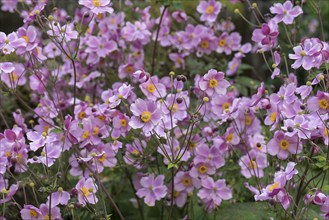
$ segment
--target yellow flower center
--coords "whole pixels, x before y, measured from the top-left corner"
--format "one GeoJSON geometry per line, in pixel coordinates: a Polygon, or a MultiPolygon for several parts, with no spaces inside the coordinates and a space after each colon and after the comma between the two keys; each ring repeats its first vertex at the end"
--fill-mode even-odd
{"type": "Polygon", "coordinates": [[[87,130],[83,132],[82,137],[84,139],[88,138],[90,135],[89,130],[88,132],[87,130]]]}
{"type": "Polygon", "coordinates": [[[247,115],[246,117],[245,115],[245,121],[244,119],[245,123],[246,126],[250,126],[253,120],[251,116],[247,115]]]}
{"type": "Polygon", "coordinates": [[[30,216],[34,218],[38,217],[38,213],[34,210],[30,210],[29,212],[30,216]]]}
{"type": "Polygon", "coordinates": [[[99,159],[98,157],[98,161],[102,163],[103,162],[106,160],[106,153],[104,153],[99,159]]]}
{"type": "Polygon", "coordinates": [[[81,121],[84,117],[85,119],[86,114],[83,110],[82,112],[80,112],[78,116],[81,121]]]}
{"type": "Polygon", "coordinates": [[[306,52],[305,51],[301,51],[300,55],[302,56],[306,56],[306,52]]]}
{"type": "Polygon", "coordinates": [[[106,118],[104,117],[106,116],[100,115],[99,114],[98,119],[102,120],[100,121],[105,121],[106,118]]]}
{"type": "Polygon", "coordinates": [[[329,105],[326,99],[321,99],[321,101],[320,99],[318,103],[320,108],[323,109],[327,109],[329,105]]]}
{"type": "Polygon", "coordinates": [[[179,109],[177,104],[173,104],[170,108],[170,111],[174,112],[174,113],[178,111],[178,109],[179,109]]]}
{"type": "Polygon", "coordinates": [[[120,124],[122,127],[126,127],[127,123],[128,122],[124,119],[122,119],[120,120],[120,124]]]}
{"type": "Polygon", "coordinates": [[[215,79],[211,79],[209,82],[209,87],[212,88],[216,88],[218,84],[218,81],[215,79]]]}
{"type": "Polygon", "coordinates": [[[226,102],[222,104],[222,109],[225,111],[229,109],[231,105],[229,102],[226,102]]]}
{"type": "Polygon", "coordinates": [[[87,197],[90,193],[87,187],[83,186],[81,190],[84,196],[87,197]]]}
{"type": "Polygon", "coordinates": [[[141,117],[140,117],[143,122],[146,123],[150,121],[151,119],[151,113],[148,111],[144,111],[143,113],[142,111],[141,117]]]}
{"type": "Polygon", "coordinates": [[[139,155],[139,151],[135,149],[131,152],[131,153],[136,156],[138,156],[139,155]]]}
{"type": "Polygon", "coordinates": [[[155,88],[154,84],[150,83],[149,85],[148,83],[147,90],[148,92],[153,93],[155,90],[155,88]]]}
{"type": "Polygon", "coordinates": [[[92,1],[94,6],[96,7],[100,7],[101,5],[101,4],[100,0],[94,0],[92,1]]]}
{"type": "Polygon", "coordinates": [[[287,150],[289,146],[289,142],[286,140],[282,140],[279,145],[282,150],[287,150]]]}
{"type": "Polygon", "coordinates": [[[224,47],[226,44],[226,40],[225,39],[221,39],[218,43],[219,46],[224,47]]]}
{"type": "Polygon", "coordinates": [[[10,81],[12,82],[16,82],[18,78],[18,75],[15,73],[13,72],[9,74],[10,81]]]}
{"type": "Polygon", "coordinates": [[[48,214],[44,216],[43,220],[51,220],[51,216],[50,218],[48,214]]]}
{"type": "Polygon", "coordinates": [[[99,134],[99,127],[95,126],[93,130],[92,134],[95,136],[99,134]]]}
{"type": "Polygon", "coordinates": [[[184,186],[190,186],[191,185],[191,181],[190,178],[186,177],[185,177],[182,182],[184,186]]]}
{"type": "Polygon", "coordinates": [[[270,120],[273,122],[277,121],[276,120],[276,116],[277,116],[276,112],[272,112],[270,116],[270,120]]]}
{"type": "Polygon", "coordinates": [[[6,153],[5,151],[5,156],[8,157],[12,156],[12,152],[8,151],[6,153]]]}
{"type": "Polygon", "coordinates": [[[234,137],[235,136],[231,133],[227,135],[229,136],[226,137],[226,141],[229,143],[232,142],[232,141],[234,137]]]}
{"type": "Polygon", "coordinates": [[[276,182],[269,187],[269,191],[271,192],[275,189],[279,187],[279,183],[277,182],[276,182]]]}
{"type": "Polygon", "coordinates": [[[207,167],[205,165],[201,165],[203,166],[200,166],[198,170],[199,170],[199,173],[203,174],[207,172],[207,167]]]}
{"type": "Polygon", "coordinates": [[[180,194],[180,192],[179,191],[175,191],[174,194],[174,196],[175,198],[179,196],[180,194]]]}
{"type": "Polygon", "coordinates": [[[128,74],[132,73],[134,69],[133,66],[130,65],[125,68],[125,69],[128,74]]]}
{"type": "Polygon", "coordinates": [[[207,49],[209,46],[209,42],[206,40],[202,40],[201,43],[201,47],[205,49],[207,49]]]}
{"type": "Polygon", "coordinates": [[[250,161],[249,166],[251,169],[256,169],[257,167],[257,163],[254,159],[250,161]]]}
{"type": "Polygon", "coordinates": [[[24,36],[22,37],[27,43],[29,40],[28,36],[24,36]]]}
{"type": "Polygon", "coordinates": [[[213,13],[214,9],[214,7],[210,5],[208,7],[207,5],[206,12],[208,14],[209,14],[213,13]]]}
{"type": "Polygon", "coordinates": [[[190,150],[193,150],[195,148],[196,144],[196,142],[192,141],[191,142],[189,146],[190,150]]]}
{"type": "Polygon", "coordinates": [[[326,128],[325,127],[323,133],[325,137],[328,137],[328,129],[326,128]]]}

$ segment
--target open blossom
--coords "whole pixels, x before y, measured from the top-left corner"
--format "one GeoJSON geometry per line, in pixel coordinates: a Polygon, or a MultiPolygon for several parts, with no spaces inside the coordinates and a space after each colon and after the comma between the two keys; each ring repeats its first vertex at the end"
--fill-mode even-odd
{"type": "Polygon", "coordinates": [[[273,138],[269,141],[267,145],[268,149],[268,153],[273,156],[277,155],[276,156],[280,159],[284,159],[283,160],[288,158],[289,154],[297,154],[301,153],[302,149],[301,144],[300,146],[301,139],[300,141],[297,135],[291,137],[287,136],[284,132],[280,131],[276,131],[273,138]]]}
{"type": "Polygon", "coordinates": [[[218,15],[221,9],[222,5],[221,3],[214,0],[209,0],[207,1],[201,1],[197,7],[197,11],[202,14],[200,18],[201,21],[206,21],[210,23],[215,22],[218,15]]]}
{"type": "Polygon", "coordinates": [[[160,121],[161,117],[161,111],[157,106],[157,104],[153,101],[145,101],[141,99],[137,99],[131,106],[130,108],[133,114],[133,115],[129,123],[130,126],[135,129],[138,128],[142,128],[145,133],[149,133],[157,124],[160,121]]]}
{"type": "Polygon", "coordinates": [[[306,70],[310,70],[313,66],[313,54],[314,54],[319,51],[319,50],[321,46],[320,44],[312,45],[308,44],[304,46],[306,47],[298,46],[297,46],[293,48],[294,52],[294,54],[289,54],[289,58],[295,60],[295,62],[290,66],[295,69],[296,69],[300,67],[301,66],[306,70]]]}
{"type": "Polygon", "coordinates": [[[283,3],[285,4],[277,3],[276,3],[271,7],[270,8],[271,13],[276,15],[273,19],[274,21],[278,23],[282,21],[283,23],[288,24],[292,24],[294,20],[294,18],[298,16],[303,13],[302,9],[300,6],[296,6],[294,7],[291,1],[287,1],[283,3]]]}
{"type": "Polygon", "coordinates": [[[232,190],[228,187],[227,187],[224,179],[220,179],[216,181],[214,181],[212,177],[207,176],[207,177],[201,180],[201,185],[202,187],[197,194],[200,199],[204,200],[206,204],[209,202],[209,207],[207,204],[206,206],[209,211],[210,208],[210,210],[220,205],[223,199],[224,200],[228,200],[232,198],[232,190]]]}
{"type": "Polygon", "coordinates": [[[164,184],[163,186],[164,180],[164,175],[160,175],[156,177],[155,178],[153,174],[150,175],[145,177],[142,177],[140,181],[141,187],[136,193],[139,198],[144,198],[144,202],[149,206],[153,206],[155,205],[155,201],[158,201],[165,197],[167,193],[167,188],[164,184]]]}
{"type": "Polygon", "coordinates": [[[316,112],[317,110],[320,114],[324,114],[329,112],[329,94],[321,91],[318,91],[316,96],[311,97],[307,100],[307,104],[308,108],[311,112],[316,112]]]}
{"type": "Polygon", "coordinates": [[[201,90],[206,92],[205,93],[209,96],[211,96],[215,93],[221,95],[225,94],[227,89],[230,85],[230,83],[226,80],[224,78],[224,74],[225,73],[221,72],[216,71],[218,70],[212,69],[208,71],[208,73],[201,78],[198,85],[201,90]]]}
{"type": "Polygon", "coordinates": [[[241,157],[239,161],[239,164],[241,168],[241,174],[247,178],[249,178],[252,176],[257,176],[258,178],[262,178],[264,175],[264,171],[262,170],[268,166],[267,161],[266,154],[263,153],[255,150],[251,150],[248,154],[241,157]]]}
{"type": "Polygon", "coordinates": [[[24,220],[40,220],[38,219],[42,218],[42,214],[40,210],[41,209],[39,209],[32,205],[24,205],[23,209],[20,211],[21,215],[21,218],[24,220]]]}
{"type": "Polygon", "coordinates": [[[252,34],[252,39],[253,41],[258,43],[260,47],[264,50],[268,50],[271,48],[273,48],[276,43],[277,38],[279,34],[279,29],[277,23],[273,20],[271,20],[267,23],[262,24],[262,28],[258,29],[255,29],[252,34]]]}
{"type": "Polygon", "coordinates": [[[95,180],[94,180],[91,178],[85,179],[87,178],[82,177],[77,184],[75,188],[78,190],[78,200],[80,204],[86,205],[86,203],[96,204],[98,202],[98,198],[96,196],[97,188],[95,180]]]}
{"type": "Polygon", "coordinates": [[[152,76],[149,80],[143,83],[139,86],[141,90],[147,98],[154,101],[158,98],[163,98],[166,94],[166,88],[159,80],[157,76],[152,76]]]}
{"type": "Polygon", "coordinates": [[[79,0],[79,4],[84,6],[90,9],[91,11],[92,12],[96,14],[101,14],[106,12],[111,13],[114,11],[112,7],[110,7],[111,3],[111,0],[79,0]]]}

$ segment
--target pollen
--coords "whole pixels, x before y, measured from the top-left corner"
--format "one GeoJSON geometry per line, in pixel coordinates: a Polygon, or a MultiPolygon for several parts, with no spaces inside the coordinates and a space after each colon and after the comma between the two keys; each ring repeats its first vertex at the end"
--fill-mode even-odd
{"type": "Polygon", "coordinates": [[[127,125],[127,121],[125,119],[121,119],[120,121],[120,125],[123,127],[126,127],[127,125]]]}
{"type": "Polygon", "coordinates": [[[185,177],[182,182],[184,186],[190,186],[191,185],[191,181],[190,178],[186,177],[185,177]]]}
{"type": "Polygon", "coordinates": [[[143,113],[142,111],[141,117],[140,115],[141,120],[145,123],[149,122],[151,119],[151,113],[148,111],[144,111],[143,113]]]}
{"type": "Polygon", "coordinates": [[[320,108],[325,110],[326,109],[327,109],[329,105],[327,100],[325,99],[321,99],[321,101],[320,99],[318,103],[320,108]]]}
{"type": "Polygon", "coordinates": [[[203,49],[207,49],[209,46],[209,42],[206,40],[202,40],[201,42],[201,46],[203,49]]]}
{"type": "Polygon", "coordinates": [[[229,102],[224,102],[222,105],[222,109],[225,111],[229,109],[231,105],[229,102]]]}
{"type": "Polygon", "coordinates": [[[151,93],[153,93],[155,91],[155,87],[154,84],[151,83],[147,85],[147,91],[151,93]]]}
{"type": "Polygon", "coordinates": [[[174,104],[170,107],[170,111],[174,113],[178,111],[178,109],[179,109],[177,104],[174,104]]]}
{"type": "Polygon", "coordinates": [[[106,160],[106,153],[104,153],[99,159],[98,157],[98,161],[102,163],[106,160]]]}
{"type": "Polygon", "coordinates": [[[78,116],[81,121],[84,117],[85,119],[86,113],[83,111],[81,111],[78,115],[78,116]]]}
{"type": "Polygon", "coordinates": [[[221,39],[218,43],[218,44],[220,47],[224,47],[226,44],[226,40],[225,39],[221,39]]]}
{"type": "Polygon", "coordinates": [[[306,56],[306,52],[305,51],[301,51],[300,55],[302,56],[306,56]]]}
{"type": "Polygon", "coordinates": [[[289,146],[289,142],[286,140],[282,140],[282,142],[281,140],[279,145],[282,150],[287,150],[289,146]]]}
{"type": "Polygon", "coordinates": [[[251,116],[248,115],[244,117],[246,118],[244,119],[245,123],[246,126],[250,126],[251,125],[253,120],[251,116]]]}
{"type": "Polygon", "coordinates": [[[38,217],[38,213],[34,210],[30,210],[29,212],[30,216],[34,218],[38,217]]]}
{"type": "Polygon", "coordinates": [[[255,159],[254,159],[250,161],[249,166],[251,169],[256,169],[257,167],[257,163],[255,159]]]}
{"type": "Polygon", "coordinates": [[[218,84],[218,81],[215,79],[211,79],[209,82],[209,87],[212,88],[216,88],[218,84]]]}
{"type": "Polygon", "coordinates": [[[22,37],[27,43],[29,40],[28,36],[24,36],[22,37]]]}
{"type": "Polygon", "coordinates": [[[84,185],[81,189],[82,192],[85,197],[87,197],[90,193],[87,187],[85,186],[84,185]]]}
{"type": "Polygon", "coordinates": [[[205,165],[201,165],[203,166],[200,166],[198,170],[199,172],[199,173],[203,174],[207,172],[207,167],[205,165]]]}
{"type": "Polygon", "coordinates": [[[231,143],[234,137],[235,136],[231,133],[226,137],[226,141],[229,143],[231,143]]]}
{"type": "Polygon", "coordinates": [[[100,0],[94,0],[92,1],[94,6],[96,7],[100,7],[101,5],[101,4],[100,0]]]}
{"type": "Polygon", "coordinates": [[[277,121],[276,120],[276,116],[277,116],[276,112],[272,112],[270,116],[270,120],[273,122],[277,121]]]}
{"type": "Polygon", "coordinates": [[[84,139],[88,138],[90,135],[89,130],[88,132],[87,130],[83,132],[82,137],[84,139]]]}
{"type": "Polygon", "coordinates": [[[128,74],[131,74],[132,73],[134,69],[133,66],[130,65],[125,68],[125,69],[128,74]]]}
{"type": "Polygon", "coordinates": [[[9,74],[9,77],[10,81],[15,82],[18,80],[18,75],[15,73],[13,72],[9,74]]]}
{"type": "Polygon", "coordinates": [[[214,10],[214,7],[210,5],[208,6],[207,6],[206,10],[206,14],[212,14],[214,10]]]}
{"type": "Polygon", "coordinates": [[[98,126],[94,126],[92,134],[95,136],[99,134],[99,127],[98,126]]]}
{"type": "Polygon", "coordinates": [[[277,182],[276,182],[269,187],[269,191],[271,192],[275,189],[279,187],[279,183],[277,182]]]}

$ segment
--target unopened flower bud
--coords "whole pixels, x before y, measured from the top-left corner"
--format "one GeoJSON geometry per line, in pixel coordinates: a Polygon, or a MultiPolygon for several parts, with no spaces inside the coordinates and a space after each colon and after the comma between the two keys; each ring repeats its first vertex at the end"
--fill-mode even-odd
{"type": "Polygon", "coordinates": [[[31,188],[35,187],[35,185],[32,181],[29,185],[31,188]]]}
{"type": "Polygon", "coordinates": [[[83,206],[81,203],[77,202],[75,202],[74,206],[77,208],[82,208],[83,206]]]}
{"type": "Polygon", "coordinates": [[[239,9],[235,9],[234,12],[235,14],[239,14],[240,13],[239,9]]]}
{"type": "Polygon", "coordinates": [[[205,103],[209,102],[209,98],[208,97],[204,97],[203,99],[203,103],[204,101],[205,103]]]}
{"type": "Polygon", "coordinates": [[[74,196],[78,195],[78,190],[75,188],[74,187],[71,191],[71,195],[74,196]]]}
{"type": "Polygon", "coordinates": [[[176,99],[176,102],[179,104],[183,102],[183,99],[180,97],[176,99]]]}
{"type": "Polygon", "coordinates": [[[175,77],[175,72],[172,71],[168,74],[173,77],[174,75],[175,77]]]}

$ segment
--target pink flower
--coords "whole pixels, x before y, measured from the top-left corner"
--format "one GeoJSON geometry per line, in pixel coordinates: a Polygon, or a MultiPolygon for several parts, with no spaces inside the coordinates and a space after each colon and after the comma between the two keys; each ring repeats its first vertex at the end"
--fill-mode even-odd
{"type": "Polygon", "coordinates": [[[114,11],[112,7],[110,7],[111,3],[111,0],[79,0],[79,4],[84,6],[90,9],[91,11],[92,12],[96,14],[101,14],[106,12],[111,13],[114,11]]]}
{"type": "Polygon", "coordinates": [[[139,86],[141,90],[147,98],[154,101],[158,99],[156,98],[163,98],[166,94],[166,88],[163,84],[159,82],[159,80],[157,76],[152,76],[149,80],[143,83],[139,86]]]}
{"type": "Polygon", "coordinates": [[[264,171],[262,170],[268,166],[266,154],[263,153],[255,150],[252,150],[240,158],[239,163],[239,164],[241,168],[241,173],[243,176],[247,178],[252,178],[250,177],[255,176],[258,178],[262,178],[264,175],[264,171]]]}
{"type": "Polygon", "coordinates": [[[180,191],[178,192],[184,191],[189,193],[193,192],[194,188],[199,188],[201,184],[200,185],[200,181],[198,178],[194,178],[190,176],[188,172],[184,172],[180,171],[176,174],[175,178],[174,183],[175,181],[175,191],[180,191]]]}
{"type": "Polygon", "coordinates": [[[153,174],[150,175],[145,177],[141,177],[140,183],[142,188],[138,189],[136,193],[136,195],[140,198],[144,198],[144,202],[149,206],[153,206],[155,205],[155,201],[158,201],[165,197],[167,193],[167,188],[164,184],[163,186],[164,179],[164,175],[160,175],[155,178],[153,174]]]}
{"type": "Polygon", "coordinates": [[[290,152],[292,154],[297,154],[301,153],[302,149],[301,144],[301,140],[298,139],[298,136],[294,136],[290,137],[286,135],[285,134],[284,132],[280,131],[276,131],[273,138],[269,141],[267,145],[268,149],[268,153],[273,156],[275,156],[275,155],[280,159],[284,160],[288,158],[290,152]]]}
{"type": "Polygon", "coordinates": [[[201,78],[198,85],[202,91],[204,91],[208,96],[212,96],[214,93],[222,95],[226,93],[227,89],[230,85],[230,83],[226,80],[224,78],[224,74],[225,73],[221,72],[216,71],[218,70],[212,69],[208,71],[208,73],[201,78]]]}
{"type": "Polygon", "coordinates": [[[274,47],[275,43],[276,45],[277,38],[279,34],[279,29],[277,24],[274,20],[270,20],[268,23],[262,24],[262,28],[260,29],[255,29],[252,34],[252,39],[255,43],[256,41],[260,47],[264,50],[268,50],[274,47]]]}
{"type": "Polygon", "coordinates": [[[135,129],[140,128],[142,128],[144,133],[149,133],[157,125],[161,118],[161,112],[157,105],[154,101],[145,101],[141,99],[137,99],[131,106],[130,109],[132,111],[133,115],[129,123],[130,126],[135,129]]]}
{"type": "Polygon", "coordinates": [[[206,209],[209,211],[218,206],[221,204],[222,200],[228,200],[232,198],[232,190],[228,187],[227,187],[224,179],[220,179],[216,181],[214,181],[211,177],[207,176],[201,180],[201,185],[202,187],[197,194],[199,198],[203,200],[206,204],[206,209]]]}
{"type": "Polygon", "coordinates": [[[21,215],[21,218],[24,220],[40,220],[38,219],[42,218],[42,214],[40,210],[40,209],[37,208],[32,205],[24,205],[24,208],[20,211],[21,215]]]}
{"type": "Polygon", "coordinates": [[[303,13],[302,8],[299,6],[297,6],[293,7],[293,5],[291,1],[285,1],[283,5],[280,3],[276,3],[271,7],[270,8],[271,13],[276,15],[273,19],[274,21],[278,23],[282,21],[286,24],[292,24],[295,17],[296,17],[303,13]]]}
{"type": "Polygon", "coordinates": [[[221,9],[222,5],[221,3],[214,0],[210,0],[206,1],[200,1],[199,5],[197,7],[197,11],[202,14],[200,18],[201,21],[206,21],[210,23],[212,23],[216,21],[217,16],[219,13],[221,9]]]}
{"type": "Polygon", "coordinates": [[[85,179],[87,178],[82,177],[77,184],[75,188],[76,189],[78,190],[78,200],[80,204],[86,205],[86,203],[96,204],[98,202],[98,198],[96,197],[97,187],[95,182],[96,181],[91,178],[85,179]]]}
{"type": "Polygon", "coordinates": [[[317,110],[320,114],[324,114],[329,112],[329,94],[321,91],[318,91],[316,96],[311,97],[307,100],[307,104],[308,108],[311,112],[316,112],[317,110]]]}

